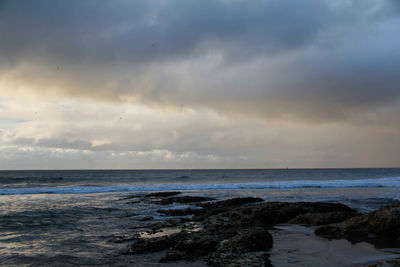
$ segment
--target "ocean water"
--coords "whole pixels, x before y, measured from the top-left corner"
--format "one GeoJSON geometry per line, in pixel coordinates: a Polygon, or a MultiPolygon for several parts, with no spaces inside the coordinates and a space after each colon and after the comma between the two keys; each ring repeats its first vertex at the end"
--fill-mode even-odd
{"type": "Polygon", "coordinates": [[[281,170],[107,170],[63,171],[0,171],[0,265],[36,266],[40,265],[53,266],[97,265],[162,266],[166,265],[157,263],[157,257],[130,256],[120,255],[130,242],[126,240],[143,230],[149,222],[142,221],[144,217],[153,216],[152,222],[162,221],[171,218],[155,212],[161,208],[180,208],[180,205],[161,206],[156,204],[140,201],[140,196],[152,191],[180,190],[187,195],[203,195],[221,199],[242,196],[260,197],[268,201],[323,201],[344,203],[363,212],[369,211],[400,200],[400,169],[283,169],[281,170]],[[126,198],[138,195],[138,198],[126,198]]]}

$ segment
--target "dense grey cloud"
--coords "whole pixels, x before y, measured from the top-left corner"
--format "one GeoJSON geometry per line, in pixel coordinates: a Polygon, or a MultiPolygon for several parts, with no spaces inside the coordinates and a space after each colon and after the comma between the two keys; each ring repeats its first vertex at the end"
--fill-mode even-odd
{"type": "Polygon", "coordinates": [[[305,45],[313,40],[332,17],[327,2],[312,0],[303,3],[290,1],[225,1],[213,0],[197,1],[193,0],[155,1],[148,0],[122,1],[60,1],[44,0],[46,1],[4,1],[0,11],[1,16],[2,54],[9,56],[11,60],[42,57],[46,60],[56,60],[98,63],[141,62],[158,61],[166,58],[185,57],[207,42],[214,42],[219,45],[236,47],[235,52],[247,53],[272,53],[305,45]]]}
{"type": "Polygon", "coordinates": [[[37,1],[2,1],[0,7],[0,78],[16,81],[10,87],[24,82],[41,94],[56,91],[68,96],[118,100],[132,100],[147,104],[174,107],[209,107],[225,114],[251,114],[263,117],[286,117],[312,121],[346,120],[380,107],[396,103],[400,97],[399,83],[400,51],[396,48],[400,42],[400,3],[395,0],[351,0],[329,1],[314,0],[302,1],[276,0],[263,1],[225,0],[196,0],[76,1],[41,0],[37,1]]]}

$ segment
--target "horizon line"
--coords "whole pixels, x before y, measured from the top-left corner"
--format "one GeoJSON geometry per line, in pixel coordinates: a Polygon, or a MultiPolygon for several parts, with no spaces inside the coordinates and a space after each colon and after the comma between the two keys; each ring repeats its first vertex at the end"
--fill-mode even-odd
{"type": "Polygon", "coordinates": [[[95,169],[91,168],[85,169],[86,168],[78,169],[46,169],[42,168],[34,169],[0,169],[0,171],[196,171],[229,170],[295,170],[318,169],[400,169],[400,167],[297,167],[293,168],[287,167],[279,167],[275,168],[119,168],[121,169],[115,168],[99,168],[95,169]]]}

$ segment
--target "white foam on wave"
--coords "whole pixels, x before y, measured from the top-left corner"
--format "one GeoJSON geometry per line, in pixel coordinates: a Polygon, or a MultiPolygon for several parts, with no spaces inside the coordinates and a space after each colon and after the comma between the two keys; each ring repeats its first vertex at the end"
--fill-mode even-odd
{"type": "Polygon", "coordinates": [[[33,194],[82,194],[95,193],[118,192],[143,191],[158,191],[181,190],[198,190],[249,189],[274,189],[309,188],[368,188],[389,187],[400,188],[400,177],[391,177],[389,178],[366,179],[350,180],[309,180],[287,181],[260,182],[244,183],[221,183],[199,184],[161,184],[129,185],[101,186],[76,186],[37,188],[0,188],[0,195],[33,194]]]}

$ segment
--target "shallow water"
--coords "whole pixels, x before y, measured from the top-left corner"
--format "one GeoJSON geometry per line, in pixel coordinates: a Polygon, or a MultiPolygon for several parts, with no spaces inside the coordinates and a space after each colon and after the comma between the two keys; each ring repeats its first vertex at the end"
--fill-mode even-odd
{"type": "Polygon", "coordinates": [[[274,241],[274,246],[270,252],[270,259],[274,266],[284,266],[288,267],[307,266],[341,267],[348,266],[367,266],[371,263],[400,257],[400,249],[394,250],[390,253],[379,250],[375,248],[370,244],[364,242],[353,244],[345,240],[329,240],[316,236],[314,233],[315,228],[311,227],[309,228],[296,225],[288,225],[277,225],[274,230],[270,230],[274,241]]]}

